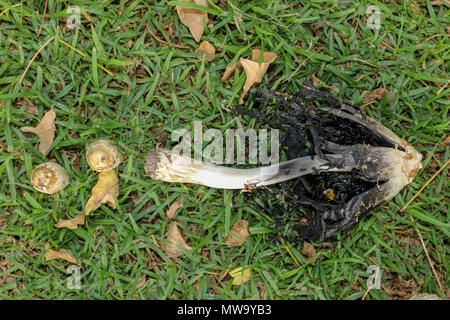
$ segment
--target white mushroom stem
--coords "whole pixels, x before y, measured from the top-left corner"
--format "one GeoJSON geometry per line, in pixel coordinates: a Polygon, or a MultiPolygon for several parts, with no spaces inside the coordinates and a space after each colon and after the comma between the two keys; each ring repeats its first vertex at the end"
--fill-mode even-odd
{"type": "MultiPolygon", "coordinates": [[[[294,159],[289,161],[262,167],[247,169],[239,169],[222,166],[218,166],[208,163],[195,161],[194,159],[163,149],[150,151],[146,158],[145,169],[147,175],[156,180],[160,180],[168,182],[177,182],[198,184],[216,188],[227,189],[243,189],[249,186],[261,186],[273,184],[285,181],[315,172],[326,171],[351,171],[355,166],[347,166],[341,169],[333,167],[331,169],[329,162],[316,156],[310,156],[294,159]]],[[[332,155],[337,158],[341,158],[341,155],[332,155]]]]}

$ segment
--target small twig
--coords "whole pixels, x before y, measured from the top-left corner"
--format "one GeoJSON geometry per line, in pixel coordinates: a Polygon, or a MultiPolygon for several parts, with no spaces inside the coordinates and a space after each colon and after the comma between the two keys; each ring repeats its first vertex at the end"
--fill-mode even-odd
{"type": "MultiPolygon", "coordinates": [[[[425,253],[426,257],[431,268],[434,276],[443,295],[446,295],[445,291],[443,289],[440,281],[436,271],[434,267],[434,265],[428,253],[428,251],[424,243],[423,237],[422,236],[419,230],[415,227],[414,228],[419,237],[420,241],[425,253]]],[[[411,214],[410,213],[410,218],[413,223],[415,222],[411,214]]]]}
{"type": "Polygon", "coordinates": [[[449,82],[447,82],[444,86],[437,91],[436,95],[439,95],[442,91],[443,90],[448,86],[449,82]]]}
{"type": "Polygon", "coordinates": [[[436,37],[441,36],[444,34],[436,34],[426,39],[425,40],[424,42],[426,42],[436,37]]]}
{"type": "Polygon", "coordinates": [[[181,49],[191,49],[189,46],[179,45],[171,43],[173,44],[171,44],[157,37],[155,33],[151,30],[148,24],[146,26],[147,31],[150,33],[153,38],[164,45],[169,47],[173,47],[181,49]]]}
{"type": "Polygon", "coordinates": [[[8,8],[7,8],[1,12],[0,13],[0,17],[7,12],[12,8],[16,7],[20,5],[20,3],[18,3],[14,5],[8,8]]]}
{"type": "Polygon", "coordinates": [[[450,158],[431,178],[426,182],[412,198],[401,208],[399,212],[402,213],[406,210],[406,209],[421,193],[436,177],[441,171],[445,169],[450,162],[450,158]]]}
{"type": "Polygon", "coordinates": [[[312,54],[303,61],[295,70],[287,79],[283,80],[283,82],[290,80],[300,69],[305,63],[313,57],[316,53],[314,53],[312,54]]]}
{"type": "Polygon", "coordinates": [[[372,288],[373,287],[368,287],[368,288],[361,299],[361,300],[365,300],[365,299],[369,292],[372,288]]]}
{"type": "Polygon", "coordinates": [[[382,67],[383,66],[378,66],[363,60],[357,58],[353,58],[354,61],[358,61],[369,65],[373,67],[378,68],[382,67]]]}
{"type": "Polygon", "coordinates": [[[301,267],[299,263],[289,248],[285,242],[283,238],[280,238],[281,241],[289,254],[294,261],[294,262],[297,266],[299,268],[301,267]]]}
{"type": "MultiPolygon", "coordinates": [[[[87,54],[86,54],[72,46],[66,42],[62,40],[59,40],[59,42],[67,46],[78,53],[84,57],[87,57],[87,54]]],[[[98,63],[97,62],[97,66],[111,76],[111,77],[114,76],[114,73],[113,73],[98,63]]]]}
{"type": "Polygon", "coordinates": [[[42,30],[43,26],[46,13],[48,5],[48,0],[46,0],[45,3],[44,11],[42,17],[39,29],[38,30],[36,33],[36,35],[38,38],[42,30]]]}
{"type": "MultiPolygon", "coordinates": [[[[437,175],[447,167],[450,162],[450,158],[418,191],[400,210],[400,212],[404,212],[406,209],[420,194],[437,176],[437,175]]],[[[431,268],[434,276],[443,295],[444,294],[445,296],[445,294],[438,276],[433,263],[428,253],[428,251],[424,243],[423,238],[419,230],[415,227],[414,228],[419,237],[420,241],[425,253],[426,257],[431,268]]],[[[413,223],[415,222],[411,214],[410,213],[410,218],[413,223]]]]}
{"type": "Polygon", "coordinates": [[[32,58],[28,64],[25,70],[19,80],[19,83],[20,85],[25,76],[27,72],[31,65],[38,55],[43,49],[44,48],[56,37],[54,36],[52,36],[44,45],[39,48],[39,49],[32,58]]]}

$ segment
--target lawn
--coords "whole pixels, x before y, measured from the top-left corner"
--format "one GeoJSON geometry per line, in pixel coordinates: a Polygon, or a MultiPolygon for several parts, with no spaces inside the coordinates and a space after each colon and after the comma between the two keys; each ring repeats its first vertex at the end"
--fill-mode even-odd
{"type": "Polygon", "coordinates": [[[183,2],[147,0],[95,1],[81,0],[65,1],[46,0],[26,1],[0,0],[0,299],[406,299],[415,293],[440,293],[440,284],[447,292],[449,267],[448,168],[444,169],[404,211],[399,211],[450,158],[450,148],[444,142],[449,133],[449,1],[366,1],[326,0],[292,1],[258,0],[254,1],[226,0],[211,1],[202,40],[208,40],[216,49],[215,59],[207,62],[196,50],[199,46],[186,26],[180,22],[175,6],[183,2]],[[259,86],[283,92],[293,92],[309,76],[337,91],[338,96],[364,108],[367,113],[413,145],[423,156],[423,168],[413,182],[391,200],[375,210],[347,234],[324,242],[311,242],[316,252],[312,258],[302,253],[306,244],[275,239],[274,225],[267,216],[247,205],[232,207],[231,203],[243,204],[243,197],[232,192],[187,184],[172,184],[151,180],[144,172],[145,155],[159,145],[171,147],[171,133],[178,128],[192,130],[194,121],[202,121],[205,128],[227,129],[255,127],[256,123],[234,116],[229,110],[238,103],[246,77],[245,72],[236,71],[227,81],[220,81],[227,66],[250,56],[253,48],[277,54],[259,86]],[[85,154],[86,144],[100,138],[111,139],[118,146],[123,159],[117,170],[120,181],[120,193],[116,210],[104,204],[88,216],[85,224],[73,230],[54,227],[57,221],[82,214],[98,175],[87,165],[85,154]],[[34,166],[50,160],[59,162],[69,174],[70,186],[54,196],[36,192],[29,182],[34,166]],[[169,258],[162,249],[170,224],[165,212],[175,200],[183,204],[174,216],[191,249],[175,259],[169,258]],[[25,126],[35,126],[52,106],[56,114],[56,134],[47,157],[37,150],[38,138],[19,129],[25,126]],[[227,247],[226,240],[233,224],[241,219],[248,221],[250,235],[241,246],[227,247]],[[251,268],[251,280],[235,286],[229,271],[246,265],[251,268]],[[47,249],[66,250],[76,258],[78,265],[60,259],[46,261],[47,249]],[[81,9],[81,28],[68,28],[68,5],[78,5],[81,9]],[[381,269],[380,287],[369,289],[366,281],[372,276],[370,265],[381,269]],[[368,6],[377,6],[380,13],[380,29],[369,28],[372,13],[367,13],[368,6]],[[80,288],[71,285],[79,269],[80,288]],[[432,270],[426,251],[436,271],[432,270]]]}

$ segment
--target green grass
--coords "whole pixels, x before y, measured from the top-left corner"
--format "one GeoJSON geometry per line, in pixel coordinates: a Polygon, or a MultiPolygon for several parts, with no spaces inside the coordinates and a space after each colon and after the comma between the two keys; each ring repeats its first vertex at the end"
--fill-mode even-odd
{"type": "Polygon", "coordinates": [[[69,2],[49,0],[46,14],[44,0],[18,2],[10,0],[0,0],[0,299],[360,299],[367,290],[368,266],[377,264],[383,269],[382,288],[370,290],[366,299],[396,298],[385,289],[403,290],[408,295],[414,292],[437,293],[438,285],[413,228],[420,230],[444,289],[448,284],[448,213],[449,185],[446,168],[402,215],[398,211],[449,157],[450,152],[443,142],[449,132],[448,108],[450,88],[444,88],[449,78],[448,5],[432,5],[430,1],[269,1],[222,1],[210,10],[212,29],[206,28],[202,39],[211,42],[218,52],[214,62],[202,62],[194,51],[197,45],[186,27],[179,22],[173,2],[140,0],[104,1],[73,0],[69,3],[84,7],[94,23],[82,16],[81,30],[68,30],[65,26],[65,11],[69,2]],[[391,201],[376,210],[349,233],[349,239],[331,246],[327,243],[314,243],[318,256],[308,263],[301,253],[301,244],[287,243],[292,256],[281,241],[272,243],[273,229],[267,217],[247,206],[230,208],[231,192],[196,186],[156,182],[145,176],[143,168],[145,154],[159,143],[168,147],[174,129],[192,128],[194,120],[202,120],[205,127],[223,130],[248,125],[244,120],[234,118],[227,108],[237,104],[246,75],[239,73],[223,84],[220,79],[227,65],[249,55],[255,47],[278,54],[260,86],[281,91],[294,90],[312,73],[331,86],[339,88],[339,96],[361,105],[365,95],[381,86],[390,91],[393,100],[378,101],[366,107],[368,113],[417,148],[424,156],[424,167],[415,180],[391,201]],[[104,205],[87,218],[86,225],[74,230],[54,228],[56,221],[81,213],[98,176],[86,165],[85,145],[97,138],[111,138],[119,147],[124,158],[119,168],[120,194],[116,211],[104,205]],[[32,167],[53,158],[67,169],[72,184],[54,197],[36,192],[29,183],[32,167]],[[153,242],[162,243],[169,228],[164,211],[177,199],[185,204],[176,216],[193,249],[173,262],[153,242]],[[22,133],[21,126],[35,125],[52,104],[56,113],[56,137],[47,158],[36,151],[37,137],[22,133]],[[81,261],[81,290],[69,290],[66,285],[69,263],[59,260],[45,261],[45,242],[55,249],[68,249],[81,261]],[[248,220],[252,236],[240,247],[226,248],[225,239],[233,223],[242,218],[248,220]],[[233,286],[225,271],[246,265],[253,267],[252,280],[240,286],[233,286]],[[381,10],[381,30],[371,30],[366,27],[367,5],[378,5],[381,10]],[[56,36],[33,62],[21,85],[19,79],[36,51],[52,36],[56,36]],[[146,26],[166,42],[189,46],[192,50],[163,46],[146,31],[146,26]],[[25,111],[30,103],[38,107],[38,117],[25,111]],[[312,57],[287,81],[300,64],[314,52],[312,57]],[[160,32],[172,22],[173,34],[160,32]],[[147,282],[139,288],[135,287],[145,273],[147,282]],[[68,47],[61,40],[85,53],[85,57],[68,47]]]}

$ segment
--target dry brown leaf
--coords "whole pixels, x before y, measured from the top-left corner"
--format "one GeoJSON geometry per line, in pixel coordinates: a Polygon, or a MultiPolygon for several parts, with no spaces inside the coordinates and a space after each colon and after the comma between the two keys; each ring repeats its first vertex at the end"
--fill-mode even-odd
{"type": "Polygon", "coordinates": [[[169,208],[166,212],[166,215],[169,220],[173,219],[173,218],[175,215],[177,210],[183,207],[183,204],[176,201],[172,203],[169,208]]]}
{"type": "Polygon", "coordinates": [[[108,171],[100,172],[99,175],[97,184],[93,187],[91,196],[88,200],[85,207],[86,215],[100,207],[102,204],[106,203],[115,209],[116,205],[114,197],[118,197],[119,193],[119,181],[115,170],[110,170],[108,171]]]}
{"type": "Polygon", "coordinates": [[[308,262],[314,257],[316,253],[316,249],[310,243],[306,242],[304,242],[303,245],[303,247],[301,251],[302,254],[308,257],[306,260],[306,262],[308,262]]]}
{"type": "Polygon", "coordinates": [[[439,6],[440,5],[450,5],[450,2],[447,0],[442,1],[438,0],[434,0],[436,1],[431,1],[430,4],[433,5],[439,6]]]}
{"type": "Polygon", "coordinates": [[[234,73],[236,69],[242,70],[242,66],[240,61],[237,61],[236,63],[231,66],[227,66],[225,71],[221,79],[223,81],[225,81],[229,79],[234,73]]]}
{"type": "MultiPolygon", "coordinates": [[[[271,63],[277,58],[277,55],[275,53],[271,52],[264,52],[262,62],[270,64],[271,63]]],[[[257,62],[259,62],[259,58],[261,53],[261,50],[259,49],[253,49],[252,52],[252,61],[257,62]]]]}
{"type": "Polygon", "coordinates": [[[320,79],[316,77],[315,73],[314,72],[311,76],[312,81],[314,86],[316,87],[320,84],[322,87],[327,88],[336,93],[339,93],[339,89],[338,88],[334,86],[330,86],[325,83],[325,82],[320,79]]]}
{"type": "Polygon", "coordinates": [[[444,145],[448,147],[450,147],[450,135],[448,135],[445,139],[444,141],[444,145]]]}
{"type": "Polygon", "coordinates": [[[384,288],[385,294],[391,297],[393,296],[397,296],[403,298],[407,296],[409,294],[404,290],[395,290],[388,288],[384,288]]]}
{"type": "Polygon", "coordinates": [[[56,115],[53,108],[45,114],[39,124],[35,127],[23,127],[20,129],[24,132],[30,132],[36,134],[39,138],[39,145],[38,149],[42,154],[47,155],[49,149],[54,139],[55,133],[55,119],[56,115]]]}
{"type": "Polygon", "coordinates": [[[250,269],[247,265],[246,268],[243,272],[242,269],[244,268],[240,267],[233,270],[229,273],[230,275],[233,279],[233,285],[240,285],[250,280],[251,278],[251,267],[250,269]]]}
{"type": "Polygon", "coordinates": [[[215,58],[215,49],[213,45],[210,42],[206,41],[202,41],[198,48],[194,51],[197,53],[204,53],[205,55],[201,57],[199,57],[199,59],[203,59],[205,56],[206,61],[210,62],[214,60],[215,58]]]}
{"type": "MultiPolygon", "coordinates": [[[[223,81],[225,81],[229,79],[234,73],[236,69],[241,70],[242,70],[242,65],[240,61],[237,61],[236,63],[231,66],[227,66],[225,71],[221,79],[223,81]]],[[[277,56],[275,53],[271,52],[264,52],[262,62],[265,63],[269,64],[273,62],[276,58],[277,56]]],[[[261,51],[260,49],[253,49],[252,52],[252,59],[250,59],[254,62],[258,62],[260,57],[261,51]]]]}
{"type": "Polygon", "coordinates": [[[77,264],[81,264],[75,259],[71,253],[66,250],[62,250],[58,251],[51,249],[49,249],[49,245],[47,243],[45,247],[46,249],[45,260],[48,261],[56,259],[62,259],[71,263],[77,264]]]}
{"type": "Polygon", "coordinates": [[[144,286],[146,282],[146,275],[144,274],[142,274],[139,281],[136,285],[135,289],[138,289],[144,286]]]}
{"type": "Polygon", "coordinates": [[[60,219],[55,225],[56,228],[64,228],[73,229],[71,230],[77,229],[78,225],[84,225],[85,221],[85,216],[81,214],[78,214],[80,215],[76,215],[73,219],[60,219]]]}
{"type": "Polygon", "coordinates": [[[168,257],[173,258],[183,255],[183,252],[179,249],[178,245],[186,250],[192,250],[192,248],[188,245],[187,245],[180,232],[177,226],[176,222],[171,222],[170,226],[169,227],[169,232],[167,236],[167,239],[168,243],[166,242],[161,245],[162,248],[168,257]]]}
{"type": "Polygon", "coordinates": [[[244,97],[250,88],[255,84],[260,83],[268,68],[269,64],[273,62],[276,59],[277,55],[271,52],[263,52],[263,60],[261,64],[258,63],[261,52],[262,51],[258,49],[254,49],[252,52],[252,60],[241,58],[240,61],[241,64],[246,73],[246,81],[244,85],[242,94],[239,103],[242,104],[244,97]]]}
{"type": "Polygon", "coordinates": [[[7,219],[5,218],[1,218],[0,216],[0,230],[5,228],[7,219]]]}
{"type": "Polygon", "coordinates": [[[264,63],[258,64],[258,63],[244,58],[240,58],[241,65],[246,73],[246,81],[243,87],[243,91],[239,102],[241,105],[244,101],[242,100],[248,91],[253,85],[261,82],[263,77],[267,70],[269,65],[268,63],[264,63]]]}
{"type": "Polygon", "coordinates": [[[39,111],[37,107],[33,105],[28,105],[25,111],[28,113],[32,114],[37,116],[39,113],[39,111]]]}
{"type": "MultiPolygon", "coordinates": [[[[188,28],[193,36],[195,41],[199,42],[204,32],[204,28],[203,19],[207,24],[208,18],[207,12],[197,9],[184,7],[180,6],[176,6],[177,13],[181,22],[188,28]]],[[[201,0],[180,0],[180,1],[198,4],[199,5],[205,6],[205,2],[201,0]]]]}
{"type": "Polygon", "coordinates": [[[227,243],[227,247],[239,246],[243,244],[244,242],[250,235],[248,231],[248,222],[245,220],[240,220],[233,224],[231,231],[227,238],[226,243],[227,243]]]}
{"type": "Polygon", "coordinates": [[[386,92],[388,96],[388,100],[391,100],[391,96],[389,92],[384,88],[382,87],[380,87],[372,91],[368,94],[365,97],[363,101],[363,105],[370,104],[376,101],[376,100],[381,101],[384,99],[385,94],[386,92]]]}

